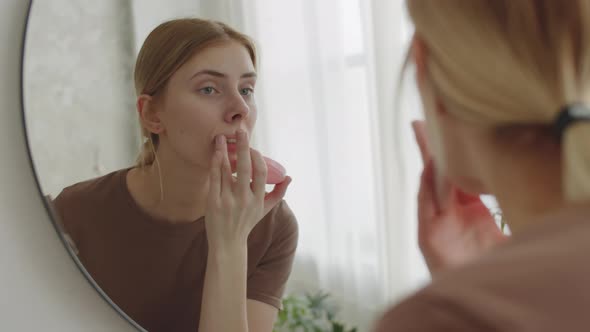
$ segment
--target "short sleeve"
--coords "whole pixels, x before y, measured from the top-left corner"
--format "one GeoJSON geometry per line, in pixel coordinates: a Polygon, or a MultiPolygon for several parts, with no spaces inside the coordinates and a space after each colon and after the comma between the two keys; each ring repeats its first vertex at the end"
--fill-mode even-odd
{"type": "Polygon", "coordinates": [[[266,303],[280,310],[282,309],[282,298],[289,276],[291,272],[298,241],[298,225],[295,217],[285,201],[282,201],[277,208],[274,218],[275,229],[273,233],[272,241],[270,246],[257,266],[255,271],[248,281],[247,298],[266,303]]]}
{"type": "Polygon", "coordinates": [[[54,199],[52,201],[50,196],[46,196],[46,199],[51,210],[52,216],[55,220],[57,227],[64,237],[65,240],[74,252],[76,254],[78,254],[78,249],[74,240],[74,238],[77,238],[78,233],[73,222],[74,218],[71,218],[68,214],[68,208],[67,210],[68,203],[69,193],[67,189],[65,189],[54,199]]]}
{"type": "Polygon", "coordinates": [[[387,311],[377,323],[373,332],[420,332],[427,331],[450,332],[468,332],[477,331],[481,332],[488,331],[480,324],[476,324],[471,315],[467,312],[459,308],[450,301],[444,300],[425,292],[410,297],[387,311]]]}

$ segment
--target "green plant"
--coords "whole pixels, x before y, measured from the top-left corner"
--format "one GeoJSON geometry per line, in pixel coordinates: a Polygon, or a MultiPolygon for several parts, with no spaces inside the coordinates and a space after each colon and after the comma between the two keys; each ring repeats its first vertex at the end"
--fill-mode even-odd
{"type": "Polygon", "coordinates": [[[330,295],[325,292],[319,291],[313,294],[307,293],[302,295],[292,294],[284,298],[283,302],[283,310],[280,311],[273,332],[357,332],[357,327],[349,328],[342,323],[336,320],[337,308],[328,299],[330,295]]]}

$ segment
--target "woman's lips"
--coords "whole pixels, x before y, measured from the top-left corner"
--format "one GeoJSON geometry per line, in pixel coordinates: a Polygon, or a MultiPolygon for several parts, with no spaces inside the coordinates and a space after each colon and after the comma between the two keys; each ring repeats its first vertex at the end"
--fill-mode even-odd
{"type": "Polygon", "coordinates": [[[236,153],[237,151],[237,145],[234,143],[228,143],[227,145],[227,149],[228,153],[236,153]]]}

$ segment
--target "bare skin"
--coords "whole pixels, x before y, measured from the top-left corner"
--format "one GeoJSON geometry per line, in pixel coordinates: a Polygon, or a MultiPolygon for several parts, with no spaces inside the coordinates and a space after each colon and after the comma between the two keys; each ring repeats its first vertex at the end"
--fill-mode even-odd
{"type": "Polygon", "coordinates": [[[230,331],[252,331],[271,332],[278,310],[265,303],[246,299],[247,239],[251,230],[284,196],[292,179],[288,176],[269,193],[264,192],[267,169],[261,153],[250,147],[249,138],[257,119],[257,109],[254,94],[256,79],[255,68],[245,47],[237,42],[230,41],[208,47],[195,55],[172,75],[164,91],[156,96],[144,95],[138,96],[137,107],[143,127],[159,136],[159,144],[156,151],[157,162],[141,169],[136,168],[128,171],[127,182],[130,193],[139,206],[151,215],[175,223],[194,222],[204,216],[209,248],[199,326],[194,329],[203,332],[230,331]],[[237,171],[237,178],[232,178],[232,171],[237,171]]]}

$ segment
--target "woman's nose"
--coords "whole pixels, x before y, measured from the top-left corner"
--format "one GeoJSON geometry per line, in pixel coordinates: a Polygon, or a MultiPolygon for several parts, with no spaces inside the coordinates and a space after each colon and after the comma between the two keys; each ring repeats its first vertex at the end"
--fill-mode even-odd
{"type": "Polygon", "coordinates": [[[225,116],[225,121],[229,123],[246,118],[250,112],[250,108],[244,99],[241,94],[237,94],[237,96],[232,96],[232,99],[229,104],[225,116]]]}

